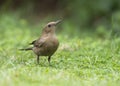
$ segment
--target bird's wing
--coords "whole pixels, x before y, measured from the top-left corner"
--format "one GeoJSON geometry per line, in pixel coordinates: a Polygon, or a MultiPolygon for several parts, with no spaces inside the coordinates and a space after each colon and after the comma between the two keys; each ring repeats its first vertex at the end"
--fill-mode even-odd
{"type": "Polygon", "coordinates": [[[34,43],[38,40],[36,40],[32,41],[31,43],[28,44],[33,45],[34,45],[34,43]]]}
{"type": "Polygon", "coordinates": [[[46,40],[41,38],[39,39],[34,42],[34,46],[36,47],[40,47],[39,48],[43,46],[46,40]]]}

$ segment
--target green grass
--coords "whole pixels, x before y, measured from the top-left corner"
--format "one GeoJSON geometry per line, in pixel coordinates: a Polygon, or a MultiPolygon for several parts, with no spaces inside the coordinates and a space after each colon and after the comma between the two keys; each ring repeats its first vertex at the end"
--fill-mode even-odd
{"type": "Polygon", "coordinates": [[[68,23],[64,23],[62,27],[64,30],[57,34],[60,42],[60,44],[59,48],[56,53],[52,56],[51,65],[49,66],[48,62],[46,57],[41,57],[39,66],[36,64],[36,60],[35,56],[32,51],[28,52],[22,52],[17,49],[19,49],[27,46],[28,43],[37,38],[40,34],[41,29],[40,28],[46,23],[44,23],[40,26],[41,25],[35,26],[29,25],[29,24],[26,20],[11,16],[5,16],[7,15],[0,17],[0,71],[0,86],[41,86],[93,86],[119,86],[120,84],[120,38],[117,38],[111,39],[106,36],[106,33],[104,39],[99,37],[98,33],[86,31],[82,32],[81,30],[80,33],[77,31],[73,32],[68,30],[69,29],[72,30],[73,28],[68,23]],[[69,35],[73,34],[73,37],[69,35]]]}

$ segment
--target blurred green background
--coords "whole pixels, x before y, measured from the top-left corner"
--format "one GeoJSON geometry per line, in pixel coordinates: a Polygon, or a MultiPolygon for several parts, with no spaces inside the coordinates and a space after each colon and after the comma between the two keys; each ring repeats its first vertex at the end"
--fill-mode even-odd
{"type": "MultiPolygon", "coordinates": [[[[73,34],[77,32],[81,32],[81,30],[86,30],[84,29],[94,32],[92,31],[96,31],[102,37],[104,34],[112,31],[112,35],[114,35],[120,33],[119,27],[120,15],[120,1],[118,0],[78,0],[38,0],[0,0],[0,13],[1,17],[10,16],[11,19],[10,19],[12,22],[12,19],[16,18],[23,19],[30,24],[34,25],[44,23],[42,22],[46,23],[50,21],[61,19],[63,20],[62,27],[63,25],[62,30],[64,26],[66,26],[65,31],[69,33],[67,34],[73,34]],[[69,27],[73,27],[75,29],[69,29],[69,27]],[[11,18],[11,16],[14,17],[14,18],[11,18]]],[[[2,19],[1,21],[3,21],[2,19]]],[[[0,29],[2,29],[1,27],[0,29]]]]}

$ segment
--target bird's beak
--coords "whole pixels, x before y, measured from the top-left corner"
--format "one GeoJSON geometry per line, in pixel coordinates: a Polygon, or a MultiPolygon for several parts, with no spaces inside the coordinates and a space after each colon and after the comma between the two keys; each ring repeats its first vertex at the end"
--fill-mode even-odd
{"type": "Polygon", "coordinates": [[[55,25],[59,24],[61,21],[62,20],[57,20],[55,23],[55,25]]]}

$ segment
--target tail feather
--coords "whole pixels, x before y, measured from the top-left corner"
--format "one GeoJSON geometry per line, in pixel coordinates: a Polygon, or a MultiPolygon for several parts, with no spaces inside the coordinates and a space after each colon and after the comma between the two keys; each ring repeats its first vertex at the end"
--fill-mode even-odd
{"type": "Polygon", "coordinates": [[[27,48],[23,49],[18,49],[22,51],[32,50],[32,48],[27,48]]]}

